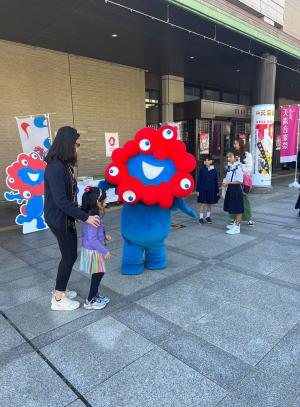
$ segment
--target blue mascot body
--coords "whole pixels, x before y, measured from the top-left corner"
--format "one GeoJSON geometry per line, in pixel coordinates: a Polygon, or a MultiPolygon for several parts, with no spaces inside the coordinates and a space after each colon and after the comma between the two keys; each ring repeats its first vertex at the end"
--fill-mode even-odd
{"type": "Polygon", "coordinates": [[[190,216],[196,217],[195,212],[187,206],[182,198],[191,193],[194,187],[194,181],[189,173],[195,169],[195,158],[190,154],[186,153],[185,144],[177,140],[177,128],[169,126],[165,126],[157,130],[146,128],[137,133],[134,141],[127,142],[123,148],[115,150],[112,157],[112,162],[106,170],[106,182],[101,182],[99,186],[103,189],[118,185],[118,191],[119,199],[124,202],[121,219],[121,230],[124,241],[122,264],[121,270],[123,274],[130,275],[142,274],[144,267],[151,270],[158,270],[167,268],[165,240],[170,232],[171,222],[171,211],[179,209],[190,216]]]}

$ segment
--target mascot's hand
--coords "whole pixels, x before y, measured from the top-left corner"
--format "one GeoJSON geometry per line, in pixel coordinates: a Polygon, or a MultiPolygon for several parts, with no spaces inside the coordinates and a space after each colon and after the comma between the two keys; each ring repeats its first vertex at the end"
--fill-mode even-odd
{"type": "Polygon", "coordinates": [[[105,180],[103,180],[99,182],[98,187],[99,188],[104,191],[108,191],[107,190],[112,188],[116,189],[116,185],[114,185],[105,180]]]}
{"type": "Polygon", "coordinates": [[[172,210],[176,210],[178,209],[180,210],[187,215],[191,217],[196,218],[197,216],[196,212],[186,204],[184,200],[182,198],[178,198],[174,200],[174,204],[172,208],[172,210]]]}
{"type": "Polygon", "coordinates": [[[11,192],[6,192],[5,191],[4,196],[7,201],[17,201],[18,204],[21,204],[24,200],[24,198],[19,194],[11,192]]]}

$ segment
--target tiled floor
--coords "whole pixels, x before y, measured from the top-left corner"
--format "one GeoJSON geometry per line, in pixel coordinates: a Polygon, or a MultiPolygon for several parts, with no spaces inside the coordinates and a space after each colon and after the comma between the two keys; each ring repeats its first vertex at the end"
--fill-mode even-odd
{"type": "MultiPolygon", "coordinates": [[[[106,225],[113,238],[111,249],[114,258],[107,264],[107,273],[103,280],[102,293],[111,296],[111,303],[101,312],[89,312],[82,308],[70,313],[56,313],[50,310],[50,293],[53,288],[59,253],[54,239],[49,231],[23,236],[19,230],[0,233],[0,406],[57,407],[55,406],[170,407],[252,407],[300,407],[300,220],[292,208],[299,192],[287,188],[288,181],[276,182],[273,195],[250,195],[257,226],[252,229],[243,224],[241,236],[228,236],[224,234],[227,218],[220,205],[214,211],[214,224],[201,226],[178,212],[173,215],[174,223],[185,224],[184,228],[172,231],[167,242],[169,269],[161,271],[146,271],[138,277],[120,275],[122,240],[119,228],[119,209],[106,214],[106,225]]],[[[89,279],[80,273],[77,261],[69,285],[77,290],[82,302],[89,288],[89,279]]],[[[193,207],[195,198],[191,197],[189,201],[193,207]]]]}

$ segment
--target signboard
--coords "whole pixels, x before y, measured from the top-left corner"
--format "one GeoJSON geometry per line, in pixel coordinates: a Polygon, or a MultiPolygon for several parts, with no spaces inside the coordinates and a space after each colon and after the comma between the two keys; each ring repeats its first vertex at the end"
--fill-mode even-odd
{"type": "Polygon", "coordinates": [[[254,159],[254,172],[252,176],[253,185],[260,187],[267,187],[271,186],[272,153],[273,151],[274,117],[274,112],[275,108],[274,104],[264,104],[262,105],[257,105],[252,107],[251,131],[252,135],[252,151],[254,159]]]}
{"type": "Polygon", "coordinates": [[[200,146],[199,145],[200,154],[209,154],[209,133],[205,132],[202,132],[201,131],[199,140],[200,146]]]}
{"type": "Polygon", "coordinates": [[[17,124],[18,128],[23,151],[25,154],[29,154],[33,151],[37,153],[42,157],[44,157],[48,151],[51,145],[51,139],[49,119],[48,115],[44,114],[44,115],[21,117],[16,117],[17,124]]]}
{"type": "Polygon", "coordinates": [[[281,106],[281,132],[280,155],[280,162],[285,163],[292,162],[297,160],[298,138],[299,112],[299,105],[290,105],[288,106],[281,106]]]}
{"type": "Polygon", "coordinates": [[[105,136],[106,152],[106,157],[110,157],[112,156],[112,152],[116,149],[119,148],[119,136],[117,132],[113,133],[107,132],[105,132],[105,136]]]}

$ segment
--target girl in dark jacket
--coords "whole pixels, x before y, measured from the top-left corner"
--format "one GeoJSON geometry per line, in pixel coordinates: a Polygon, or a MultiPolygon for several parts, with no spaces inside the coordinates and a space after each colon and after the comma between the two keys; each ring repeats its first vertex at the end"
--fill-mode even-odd
{"type": "Polygon", "coordinates": [[[88,223],[96,227],[100,225],[99,216],[88,216],[87,213],[79,209],[77,205],[77,184],[73,168],[77,161],[77,154],[80,146],[78,133],[73,127],[62,127],[58,131],[55,139],[47,155],[46,159],[47,165],[45,173],[45,198],[44,209],[45,219],[48,225],[58,242],[62,257],[58,267],[58,270],[55,289],[51,303],[51,309],[56,310],[75,310],[80,306],[80,302],[72,300],[78,295],[75,291],[66,291],[67,286],[73,266],[77,258],[77,236],[75,220],[80,220],[88,223]]]}
{"type": "Polygon", "coordinates": [[[198,198],[197,200],[200,204],[200,208],[199,223],[204,225],[204,210],[207,206],[206,219],[207,224],[212,224],[211,215],[213,205],[217,203],[219,199],[219,184],[217,172],[213,165],[213,160],[209,157],[204,160],[204,165],[199,171],[197,183],[197,194],[198,198]]]}

